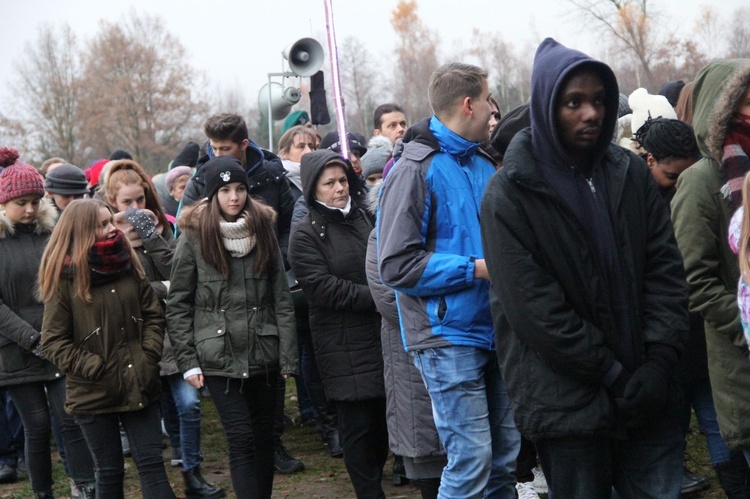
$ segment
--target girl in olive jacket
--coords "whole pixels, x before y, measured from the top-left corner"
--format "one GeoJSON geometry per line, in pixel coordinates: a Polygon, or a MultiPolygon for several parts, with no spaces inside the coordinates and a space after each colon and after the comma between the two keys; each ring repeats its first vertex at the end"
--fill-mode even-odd
{"type": "Polygon", "coordinates": [[[271,496],[274,470],[273,439],[273,421],[277,376],[297,374],[297,342],[291,294],[287,285],[283,262],[273,229],[275,215],[272,209],[249,197],[247,174],[235,157],[223,156],[210,159],[203,167],[207,198],[181,213],[179,222],[184,234],[178,241],[174,256],[167,303],[168,334],[174,347],[178,366],[185,379],[196,388],[206,385],[210,391],[228,439],[230,470],[234,491],[238,498],[267,498],[271,496]]]}
{"type": "Polygon", "coordinates": [[[161,391],[158,363],[161,357],[164,326],[163,310],[143,271],[138,259],[123,233],[114,227],[112,210],[100,200],[86,199],[72,202],[62,214],[43,256],[39,274],[39,290],[45,305],[42,333],[42,353],[66,374],[66,410],[74,415],[94,459],[97,497],[123,498],[124,467],[119,428],[121,423],[128,435],[141,482],[141,492],[144,498],[174,498],[162,460],[159,399],[161,391]]]}

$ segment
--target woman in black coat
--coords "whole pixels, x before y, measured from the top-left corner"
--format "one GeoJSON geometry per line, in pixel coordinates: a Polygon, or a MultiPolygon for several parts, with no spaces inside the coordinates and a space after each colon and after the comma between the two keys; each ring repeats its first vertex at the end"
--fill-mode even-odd
{"type": "Polygon", "coordinates": [[[318,150],[302,157],[301,174],[304,196],[310,212],[295,226],[290,240],[289,259],[295,275],[309,301],[311,330],[315,355],[328,400],[336,404],[345,463],[358,498],[385,498],[380,482],[388,451],[379,315],[367,284],[365,265],[368,238],[373,226],[371,218],[357,202],[361,190],[358,179],[349,166],[337,153],[329,150],[318,150]]]}

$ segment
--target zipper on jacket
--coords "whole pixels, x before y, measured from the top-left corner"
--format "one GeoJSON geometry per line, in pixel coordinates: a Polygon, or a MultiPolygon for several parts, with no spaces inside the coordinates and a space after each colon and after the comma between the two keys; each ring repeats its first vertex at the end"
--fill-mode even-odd
{"type": "Polygon", "coordinates": [[[85,337],[83,339],[81,342],[82,345],[84,343],[93,336],[95,335],[99,335],[99,333],[101,329],[101,327],[99,327],[90,333],[85,337]]]}
{"type": "Polygon", "coordinates": [[[593,182],[593,177],[589,178],[584,179],[587,181],[587,182],[592,192],[592,193],[596,193],[596,189],[593,182]]]}

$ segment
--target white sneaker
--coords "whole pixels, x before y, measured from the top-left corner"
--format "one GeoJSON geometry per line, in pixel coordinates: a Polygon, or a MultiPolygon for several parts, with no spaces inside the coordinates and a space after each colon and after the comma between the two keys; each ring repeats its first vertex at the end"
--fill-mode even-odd
{"type": "Polygon", "coordinates": [[[542,468],[538,466],[532,469],[534,475],[533,486],[535,490],[538,494],[548,494],[548,486],[542,468]]]}
{"type": "Polygon", "coordinates": [[[540,497],[533,487],[532,482],[520,483],[520,482],[516,484],[516,488],[518,495],[518,499],[540,499],[540,497]]]}

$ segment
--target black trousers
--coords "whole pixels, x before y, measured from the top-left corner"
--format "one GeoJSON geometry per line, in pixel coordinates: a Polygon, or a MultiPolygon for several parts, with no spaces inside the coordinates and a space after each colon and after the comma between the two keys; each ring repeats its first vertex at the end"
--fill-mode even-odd
{"type": "Polygon", "coordinates": [[[388,456],[388,436],[387,431],[385,397],[368,400],[349,402],[336,401],[338,416],[338,426],[344,454],[344,461],[358,499],[380,499],[385,498],[381,483],[384,465],[388,456]]]}

